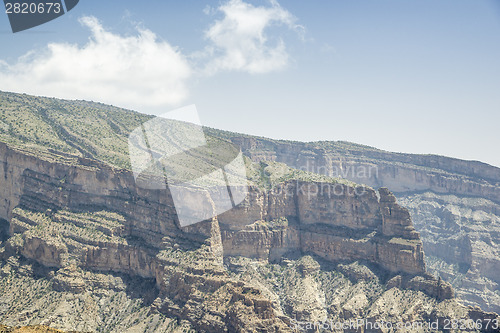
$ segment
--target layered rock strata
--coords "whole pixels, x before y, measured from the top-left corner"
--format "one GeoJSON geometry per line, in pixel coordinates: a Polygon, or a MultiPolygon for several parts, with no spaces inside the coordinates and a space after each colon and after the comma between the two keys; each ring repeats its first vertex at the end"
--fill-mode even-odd
{"type": "MultiPolygon", "coordinates": [[[[394,196],[386,189],[380,189],[378,198],[374,190],[367,187],[356,188],[341,184],[313,183],[298,181],[288,181],[269,191],[263,191],[254,187],[243,204],[219,217],[223,230],[222,240],[226,253],[236,254],[242,248],[237,240],[241,235],[233,236],[232,231],[244,228],[257,221],[270,221],[284,217],[296,224],[284,232],[288,235],[276,242],[269,241],[269,248],[256,246],[254,252],[268,252],[299,251],[315,253],[330,260],[370,260],[391,271],[401,271],[414,274],[425,272],[422,247],[418,234],[412,226],[408,211],[397,204],[394,196]]],[[[206,228],[189,228],[182,232],[175,220],[175,211],[167,190],[143,190],[135,186],[131,173],[81,158],[75,158],[79,166],[70,166],[71,163],[53,163],[1,145],[3,160],[3,208],[0,217],[10,220],[10,235],[20,234],[29,230],[30,220],[15,214],[14,206],[36,212],[43,212],[47,219],[51,219],[54,212],[64,209],[70,211],[113,211],[127,214],[119,220],[113,221],[106,217],[108,225],[100,226],[98,230],[109,238],[139,237],[155,248],[162,248],[162,237],[208,236],[214,238],[206,228]]],[[[89,249],[83,256],[96,267],[115,267],[111,262],[99,262],[99,250],[89,249]]],[[[41,240],[31,235],[23,249],[35,248],[41,240]]],[[[153,269],[136,267],[130,270],[135,274],[146,275],[153,269]]],[[[50,266],[63,264],[62,253],[58,257],[44,263],[50,266]]],[[[66,250],[50,245],[49,253],[58,253],[66,250]]],[[[58,215],[54,218],[62,224],[68,221],[67,217],[58,215]]],[[[119,243],[115,251],[121,252],[119,243]]]]}
{"type": "Polygon", "coordinates": [[[394,192],[432,191],[437,193],[467,195],[487,198],[496,202],[500,202],[500,169],[481,162],[460,160],[441,156],[431,155],[400,154],[388,152],[369,147],[347,143],[326,142],[308,143],[277,141],[246,136],[233,135],[229,138],[242,149],[244,153],[255,161],[274,161],[284,163],[294,168],[335,177],[340,176],[358,183],[363,184],[377,188],[383,186],[394,192]]]}
{"type": "Polygon", "coordinates": [[[402,205],[409,208],[415,227],[420,234],[428,260],[427,265],[432,272],[439,275],[455,287],[458,295],[465,303],[500,313],[500,282],[499,278],[500,256],[500,228],[500,169],[477,161],[467,161],[440,156],[393,153],[365,146],[344,142],[326,142],[306,143],[279,141],[227,133],[227,137],[240,146],[246,154],[256,161],[280,161],[291,167],[321,174],[341,177],[377,188],[383,186],[394,192],[402,205]]]}
{"type": "Polygon", "coordinates": [[[20,255],[54,270],[53,289],[67,292],[84,293],[98,283],[84,271],[111,271],[153,280],[158,294],[151,306],[152,311],[187,320],[196,330],[217,332],[232,331],[288,331],[290,322],[260,287],[231,277],[223,266],[223,258],[236,255],[277,261],[285,253],[309,253],[330,261],[369,261],[394,274],[402,274],[404,282],[393,281],[393,286],[419,290],[437,299],[452,298],[452,288],[425,273],[422,246],[418,234],[412,227],[408,211],[397,204],[394,196],[385,188],[375,192],[372,188],[334,183],[318,183],[289,180],[268,191],[252,187],[246,200],[236,208],[211,220],[181,229],[176,220],[172,202],[166,190],[144,190],[136,187],[130,172],[113,168],[98,162],[82,158],[51,153],[38,157],[28,151],[1,145],[2,218],[9,221],[9,236],[0,254],[5,259],[20,255]]]}
{"type": "Polygon", "coordinates": [[[424,254],[419,236],[412,226],[408,211],[397,204],[394,196],[386,189],[380,189],[378,196],[373,189],[361,186],[356,188],[341,184],[315,183],[299,181],[289,181],[279,185],[270,191],[262,191],[252,188],[250,194],[242,205],[218,217],[221,225],[225,255],[241,255],[276,260],[287,252],[294,251],[314,254],[331,261],[351,260],[365,260],[373,262],[392,272],[403,272],[413,274],[425,273],[424,254]]]}
{"type": "Polygon", "coordinates": [[[250,288],[239,282],[229,279],[222,267],[222,244],[217,220],[203,222],[183,232],[178,226],[170,197],[166,191],[146,191],[135,187],[132,174],[128,171],[116,170],[98,162],[75,157],[65,160],[56,154],[39,159],[27,152],[1,145],[2,173],[2,197],[3,207],[2,216],[10,221],[9,232],[10,237],[1,255],[5,259],[18,253],[45,266],[60,269],[55,276],[55,288],[77,292],[85,291],[86,283],[76,267],[90,270],[119,272],[144,278],[153,278],[160,295],[153,308],[167,315],[187,319],[198,329],[209,331],[223,331],[233,327],[278,328],[284,325],[275,315],[270,303],[261,296],[258,289],[242,296],[243,290],[250,288]],[[244,318],[230,317],[231,310],[236,314],[242,311],[250,315],[244,318]],[[227,300],[224,307],[211,305],[220,301],[218,297],[227,300]],[[189,304],[206,294],[214,295],[194,304],[189,304]],[[260,318],[256,323],[245,322],[246,318],[260,318]]]}

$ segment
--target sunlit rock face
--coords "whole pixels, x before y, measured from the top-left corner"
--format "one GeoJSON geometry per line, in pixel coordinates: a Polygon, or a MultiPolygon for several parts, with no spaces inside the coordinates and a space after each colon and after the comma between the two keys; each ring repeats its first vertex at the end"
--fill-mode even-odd
{"type": "Polygon", "coordinates": [[[440,156],[392,153],[365,146],[344,142],[328,142],[308,143],[276,141],[260,138],[234,135],[231,140],[241,146],[244,152],[255,161],[279,161],[295,168],[332,176],[338,176],[377,188],[383,186],[394,192],[401,205],[408,208],[415,228],[420,234],[426,256],[427,268],[452,284],[456,288],[458,297],[467,304],[479,307],[500,313],[500,282],[499,278],[500,238],[500,168],[476,161],[467,161],[440,156]]]}
{"type": "MultiPolygon", "coordinates": [[[[0,138],[10,144],[0,143],[0,322],[9,325],[45,324],[66,330],[123,332],[132,331],[161,332],[197,331],[202,332],[286,332],[292,329],[294,320],[326,320],[341,321],[357,318],[398,321],[441,321],[451,318],[493,319],[497,315],[461,305],[441,272],[448,270],[452,276],[455,267],[439,261],[459,258],[470,288],[495,288],[492,255],[496,242],[494,234],[485,232],[483,227],[497,212],[491,206],[466,203],[458,210],[452,207],[439,213],[446,204],[434,198],[410,197],[408,191],[430,189],[434,191],[470,191],[487,195],[493,187],[494,170],[475,163],[469,177],[457,177],[468,163],[437,158],[422,167],[427,158],[407,156],[401,161],[388,153],[336,143],[310,149],[299,143],[273,142],[263,151],[258,139],[252,137],[250,149],[245,148],[247,138],[241,141],[247,167],[253,167],[247,156],[256,160],[280,160],[299,169],[308,162],[326,169],[306,170],[341,177],[324,181],[290,177],[268,186],[252,182],[249,195],[237,208],[203,222],[181,227],[168,188],[155,190],[138,187],[127,167],[127,134],[151,117],[94,103],[63,101],[0,92],[1,114],[0,138]],[[423,251],[434,253],[426,265],[444,278],[432,277],[425,269],[423,251]],[[349,182],[345,178],[373,186],[377,190],[349,182]],[[438,228],[448,233],[446,240],[434,232],[438,228]],[[423,236],[424,244],[413,227],[412,219],[423,236]],[[475,276],[489,276],[480,286],[475,276]],[[468,228],[472,220],[476,236],[468,228]],[[429,223],[432,214],[441,216],[429,223]],[[35,130],[43,127],[43,137],[35,130]]],[[[234,134],[213,130],[207,132],[212,140],[232,140],[234,134]]],[[[184,201],[193,211],[200,208],[194,195],[184,201]]]]}

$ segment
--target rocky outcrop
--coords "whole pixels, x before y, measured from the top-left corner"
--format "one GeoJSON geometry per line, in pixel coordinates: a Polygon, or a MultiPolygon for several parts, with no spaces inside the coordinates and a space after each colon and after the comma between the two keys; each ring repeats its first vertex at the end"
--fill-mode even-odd
{"type": "Polygon", "coordinates": [[[466,305],[479,306],[490,311],[500,312],[500,275],[500,250],[498,246],[500,242],[500,205],[485,199],[461,197],[453,195],[443,195],[427,192],[414,194],[403,195],[399,198],[411,212],[415,225],[421,232],[427,259],[427,266],[431,272],[452,283],[457,295],[466,305]]]}
{"type": "Polygon", "coordinates": [[[430,190],[437,193],[467,195],[487,198],[500,203],[500,169],[481,162],[467,161],[440,156],[391,153],[373,148],[344,142],[293,143],[284,141],[277,141],[261,138],[238,136],[233,134],[230,139],[242,148],[243,152],[249,156],[255,161],[275,161],[284,163],[294,168],[335,177],[340,176],[358,183],[374,187],[386,187],[395,192],[423,191],[430,190]]]}
{"type": "MultiPolygon", "coordinates": [[[[268,242],[268,249],[257,249],[253,252],[272,252],[277,254],[295,250],[315,253],[331,260],[351,260],[364,259],[373,261],[392,271],[404,271],[408,273],[423,273],[425,270],[421,243],[411,224],[408,212],[397,204],[393,195],[385,189],[380,190],[380,200],[372,189],[365,187],[353,187],[343,184],[311,183],[300,181],[291,181],[282,184],[270,191],[260,191],[254,187],[242,206],[218,217],[224,233],[217,249],[226,248],[226,253],[234,254],[244,248],[238,238],[233,243],[231,231],[241,229],[257,221],[270,221],[274,219],[285,218],[297,224],[268,242]]],[[[107,225],[99,224],[99,231],[107,237],[138,237],[159,249],[165,236],[187,237],[192,236],[217,238],[221,235],[198,227],[184,234],[176,223],[172,203],[166,190],[143,190],[136,187],[130,173],[78,158],[83,167],[70,167],[65,163],[52,163],[3,146],[5,165],[13,165],[13,170],[5,169],[4,187],[13,198],[6,207],[17,203],[19,207],[36,212],[57,211],[63,209],[73,211],[95,211],[97,207],[104,210],[124,213],[122,221],[108,221],[107,225]],[[27,167],[21,171],[23,164],[27,167]]],[[[126,271],[143,276],[153,276],[151,267],[139,267],[139,262],[145,262],[145,254],[135,251],[133,255],[123,254],[125,245],[119,243],[104,249],[97,242],[80,254],[87,265],[97,268],[129,267],[126,271]],[[105,258],[116,258],[114,263],[105,258]]],[[[24,238],[23,255],[51,266],[62,265],[64,246],[50,245],[46,239],[44,248],[39,244],[44,241],[32,236],[24,238]]],[[[33,222],[23,216],[12,216],[12,212],[3,212],[4,217],[11,218],[10,235],[25,232],[33,222]]],[[[68,217],[57,215],[59,222],[68,222],[68,217]]],[[[70,219],[71,223],[78,224],[77,219],[70,219]]],[[[264,233],[256,237],[268,237],[264,233]]]]}
{"type": "MultiPolygon", "coordinates": [[[[10,107],[3,110],[0,137],[13,145],[0,144],[0,318],[8,324],[42,324],[82,330],[169,332],[189,330],[219,332],[257,331],[274,332],[289,331],[295,317],[301,320],[342,320],[356,318],[375,320],[407,320],[492,318],[496,315],[463,307],[454,300],[449,285],[425,273],[421,240],[412,226],[408,211],[399,205],[388,189],[374,190],[333,179],[321,181],[289,177],[270,190],[252,188],[250,195],[238,208],[211,220],[180,229],[168,190],[146,190],[136,187],[130,172],[98,161],[126,168],[128,164],[127,134],[150,117],[91,103],[63,101],[0,93],[10,107]],[[24,112],[33,123],[13,122],[18,112],[24,112]],[[25,128],[43,129],[43,139],[25,128]]],[[[333,176],[338,175],[378,186],[383,183],[395,190],[467,191],[495,196],[495,170],[476,163],[468,176],[457,176],[467,164],[434,158],[400,160],[373,149],[343,143],[295,144],[268,140],[262,148],[257,141],[249,153],[254,159],[278,159],[302,169],[309,164],[323,169],[304,169],[333,176]]],[[[235,135],[212,130],[211,140],[224,140],[235,135]]]]}
{"type": "MultiPolygon", "coordinates": [[[[45,266],[60,269],[54,276],[55,289],[81,293],[87,289],[85,280],[75,267],[93,270],[118,272],[155,280],[160,296],[156,308],[164,314],[185,318],[204,330],[217,330],[227,327],[251,326],[247,319],[226,317],[231,308],[241,306],[267,326],[280,325],[271,303],[260,296],[260,291],[242,292],[250,287],[227,278],[222,268],[222,256],[236,255],[277,260],[287,253],[310,253],[331,261],[368,260],[392,272],[402,272],[406,274],[424,274],[425,270],[421,240],[413,228],[407,211],[398,205],[393,195],[384,188],[377,193],[372,188],[334,183],[319,183],[290,180],[269,191],[252,187],[245,203],[213,220],[181,229],[176,221],[172,203],[166,191],[137,189],[130,173],[95,162],[75,157],[70,162],[55,154],[39,159],[26,152],[3,145],[4,174],[3,185],[11,198],[2,198],[5,203],[4,208],[17,207],[2,213],[4,217],[10,219],[8,253],[18,253],[45,266]],[[221,287],[231,298],[223,312],[212,312],[210,320],[201,318],[196,313],[209,304],[205,301],[188,306],[182,302],[198,298],[197,294],[220,292],[221,287]],[[185,260],[188,253],[198,259],[185,260]],[[180,246],[180,251],[167,250],[180,246]]],[[[437,289],[422,287],[423,291],[434,297],[447,294],[437,289]]]]}
{"type": "Polygon", "coordinates": [[[20,150],[12,149],[3,144],[4,171],[2,201],[6,203],[4,209],[16,206],[10,211],[5,210],[1,213],[10,220],[9,238],[2,256],[8,258],[16,253],[33,260],[47,267],[58,269],[54,277],[55,289],[78,293],[85,292],[89,285],[78,269],[118,272],[147,279],[153,278],[160,293],[155,309],[166,315],[187,319],[195,327],[201,330],[218,332],[245,327],[278,328],[284,325],[276,316],[270,302],[260,296],[260,291],[254,290],[248,294],[243,291],[250,287],[229,278],[222,268],[222,242],[217,219],[200,223],[184,230],[178,227],[172,202],[167,192],[158,190],[146,191],[136,187],[130,172],[111,168],[98,162],[75,158],[76,165],[60,159],[57,155],[38,159],[20,150]],[[227,299],[227,304],[212,307],[210,303],[218,301],[218,296],[227,299]],[[203,296],[212,294],[212,298],[203,296]],[[240,313],[247,314],[241,318],[240,313]]]}
{"type": "Polygon", "coordinates": [[[396,272],[400,271],[412,274],[421,274],[425,272],[422,245],[418,234],[412,226],[408,211],[397,204],[393,195],[385,188],[379,191],[380,200],[373,189],[366,187],[352,187],[348,185],[297,181],[291,181],[281,184],[269,191],[263,191],[253,188],[244,203],[239,207],[219,216],[225,255],[242,255],[273,260],[279,259],[286,252],[312,253],[331,261],[352,260],[368,260],[380,265],[390,271],[396,272]],[[248,211],[257,221],[248,221],[248,211]]]}
{"type": "Polygon", "coordinates": [[[427,257],[427,265],[434,274],[438,274],[446,281],[452,283],[457,290],[457,296],[467,304],[498,312],[500,311],[498,293],[500,289],[498,257],[499,249],[498,223],[500,216],[500,169],[480,162],[462,160],[440,156],[393,153],[345,142],[326,142],[304,143],[280,141],[237,135],[232,133],[228,136],[242,148],[245,153],[255,161],[277,161],[285,163],[291,167],[332,176],[338,176],[377,188],[383,186],[394,192],[403,206],[408,207],[416,229],[420,234],[427,257]]]}

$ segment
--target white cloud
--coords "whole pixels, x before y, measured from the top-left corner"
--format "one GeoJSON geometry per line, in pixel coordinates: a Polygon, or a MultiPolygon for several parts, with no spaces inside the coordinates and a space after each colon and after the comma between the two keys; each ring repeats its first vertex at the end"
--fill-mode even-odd
{"type": "Polygon", "coordinates": [[[65,98],[93,100],[138,109],[176,104],[183,101],[188,94],[187,81],[192,75],[191,67],[179,50],[166,42],[158,40],[154,33],[146,29],[137,28],[137,36],[121,36],[107,31],[95,17],[84,17],[79,21],[86,27],[90,29],[91,33],[88,43],[83,46],[63,43],[50,43],[42,53],[33,51],[22,57],[13,65],[0,62],[0,89],[65,98]]]}
{"type": "Polygon", "coordinates": [[[217,8],[205,7],[204,12],[209,15],[223,14],[222,18],[214,22],[204,34],[210,44],[204,49],[189,56],[184,55],[178,48],[158,38],[152,31],[138,27],[135,34],[126,36],[108,31],[94,16],[80,18],[80,23],[90,31],[89,41],[83,45],[64,43],[51,43],[41,50],[34,50],[21,57],[14,63],[9,64],[0,59],[0,90],[12,91],[70,99],[81,99],[97,101],[143,111],[151,111],[156,112],[167,107],[176,106],[185,101],[189,94],[188,83],[198,75],[213,75],[221,71],[238,71],[250,73],[264,73],[284,69],[290,61],[284,43],[274,30],[269,31],[278,25],[300,33],[302,27],[295,24],[296,18],[274,0],[269,0],[269,6],[255,6],[240,0],[229,0],[217,8]]]}
{"type": "Polygon", "coordinates": [[[270,41],[269,36],[266,32],[270,27],[278,25],[284,26],[292,30],[301,31],[302,27],[295,24],[296,19],[292,14],[283,8],[276,1],[271,0],[268,7],[261,6],[257,7],[239,0],[231,0],[219,7],[218,11],[223,13],[224,17],[216,22],[205,32],[205,36],[212,44],[207,50],[212,58],[206,68],[209,74],[222,70],[233,70],[254,73],[264,73],[283,69],[289,64],[289,57],[283,40],[270,41]]]}

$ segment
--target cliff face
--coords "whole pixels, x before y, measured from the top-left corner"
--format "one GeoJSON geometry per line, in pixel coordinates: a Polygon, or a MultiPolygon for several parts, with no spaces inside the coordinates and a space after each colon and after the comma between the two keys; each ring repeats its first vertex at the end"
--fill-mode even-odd
{"type": "MultiPolygon", "coordinates": [[[[180,229],[168,190],[145,190],[136,187],[131,173],[125,170],[128,162],[127,137],[129,132],[151,117],[94,103],[64,101],[0,92],[0,140],[11,144],[0,143],[0,322],[10,325],[44,324],[68,330],[119,332],[179,332],[188,330],[216,332],[275,332],[290,331],[294,319],[342,321],[355,318],[396,321],[421,321],[468,318],[493,319],[495,315],[462,306],[455,300],[450,285],[425,273],[421,238],[413,227],[408,210],[399,205],[390,191],[384,188],[377,190],[337,180],[324,181],[291,179],[283,180],[266,190],[253,186],[246,200],[235,209],[208,221],[180,229]]],[[[355,149],[346,144],[326,143],[317,149],[301,143],[281,143],[245,138],[237,140],[254,160],[280,160],[300,169],[347,178],[377,186],[384,182],[406,190],[415,180],[423,188],[469,190],[484,194],[495,186],[495,170],[476,162],[468,179],[453,172],[467,172],[468,163],[437,158],[430,165],[422,166],[430,159],[407,156],[401,161],[390,154],[367,148],[355,149]],[[310,168],[313,161],[319,169],[310,168]]],[[[483,284],[492,287],[493,273],[473,263],[479,250],[495,248],[495,237],[488,238],[479,228],[483,222],[480,205],[474,207],[473,220],[478,221],[477,238],[450,238],[446,252],[440,239],[430,250],[452,258],[472,251],[464,260],[492,279],[483,284]]],[[[429,212],[428,206],[413,198],[406,202],[413,212],[429,212]]],[[[234,134],[209,129],[208,134],[212,141],[234,138],[234,134]]],[[[451,225],[449,213],[442,221],[451,225]]],[[[419,219],[419,226],[428,225],[428,221],[419,219]]],[[[440,267],[429,260],[435,272],[440,267]]]]}
{"type": "MultiPolygon", "coordinates": [[[[288,181],[269,191],[261,191],[254,187],[244,203],[237,208],[219,216],[223,232],[222,243],[226,253],[237,254],[242,248],[244,236],[234,234],[247,232],[245,228],[255,222],[285,218],[294,222],[279,232],[283,234],[274,241],[268,239],[267,244],[253,243],[255,253],[275,253],[274,257],[287,251],[311,252],[330,260],[370,260],[393,272],[401,271],[414,274],[425,272],[422,247],[418,234],[412,226],[408,211],[397,204],[394,196],[386,189],[380,189],[379,198],[373,189],[366,187],[356,188],[341,184],[311,183],[300,181],[288,181]]],[[[26,154],[3,145],[4,175],[2,186],[5,190],[4,207],[1,217],[10,220],[10,235],[20,234],[29,230],[30,220],[7,208],[19,207],[37,212],[44,212],[47,218],[63,223],[74,220],[51,213],[62,209],[70,211],[94,211],[98,209],[126,214],[122,219],[99,230],[108,237],[139,237],[155,247],[162,247],[162,237],[184,235],[211,236],[210,231],[202,228],[188,228],[189,233],[183,233],[176,223],[174,208],[167,190],[143,190],[136,187],[130,173],[79,158],[75,162],[80,163],[85,162],[88,166],[73,166],[63,163],[51,163],[26,154]]],[[[96,249],[89,249],[83,256],[87,265],[100,268],[107,267],[114,269],[115,264],[98,258],[109,256],[96,249]]],[[[62,249],[53,246],[47,252],[59,253],[55,262],[46,261],[47,266],[62,265],[62,249]]],[[[23,250],[27,253],[43,240],[33,237],[26,240],[23,250]]],[[[130,271],[138,275],[153,276],[152,269],[141,269],[129,263],[130,271]]],[[[122,249],[117,245],[114,258],[122,249]]],[[[129,258],[136,263],[140,258],[129,258]]]]}
{"type": "Polygon", "coordinates": [[[386,187],[395,193],[402,205],[409,208],[416,229],[421,235],[428,266],[433,272],[452,284],[457,290],[457,295],[468,304],[482,307],[491,311],[500,312],[498,294],[500,290],[499,272],[500,216],[498,206],[500,202],[500,169],[480,162],[466,161],[439,156],[390,153],[369,147],[339,142],[295,143],[227,134],[228,138],[242,147],[243,151],[255,161],[276,161],[285,163],[291,167],[332,176],[339,176],[363,184],[375,187],[386,187]]]}
{"type": "Polygon", "coordinates": [[[378,264],[390,271],[420,274],[425,272],[423,257],[422,244],[417,233],[412,226],[408,211],[397,204],[394,196],[386,188],[379,191],[380,200],[373,189],[365,187],[356,188],[341,184],[311,183],[300,181],[290,181],[279,185],[267,193],[253,188],[246,201],[239,207],[219,216],[223,236],[224,252],[229,255],[241,255],[274,260],[279,259],[285,252],[296,251],[315,254],[330,261],[348,260],[367,260],[378,264]],[[253,220],[248,220],[249,213],[253,216],[253,220]]]}
{"type": "Polygon", "coordinates": [[[500,246],[500,205],[487,199],[438,194],[430,192],[400,195],[400,200],[410,211],[416,228],[420,230],[424,243],[424,249],[426,253],[428,269],[434,274],[439,274],[444,279],[452,283],[458,296],[465,304],[474,305],[480,304],[482,308],[500,313],[500,246]]]}
{"type": "Polygon", "coordinates": [[[471,162],[440,156],[403,154],[391,153],[353,144],[337,145],[333,143],[295,143],[274,141],[249,137],[232,136],[231,140],[241,147],[243,151],[255,161],[275,161],[284,163],[294,168],[331,176],[340,176],[358,183],[378,188],[382,186],[389,188],[393,193],[430,190],[437,193],[469,195],[487,198],[496,202],[500,202],[500,169],[480,162],[471,162]]]}
{"type": "Polygon", "coordinates": [[[73,209],[86,209],[94,206],[113,207],[118,211],[127,211],[130,216],[128,220],[132,224],[127,227],[134,231],[164,234],[175,228],[173,207],[168,195],[163,190],[145,191],[135,187],[132,173],[109,167],[110,166],[83,158],[68,155],[48,154],[40,159],[33,152],[16,149],[10,149],[5,143],[0,143],[0,154],[2,161],[0,165],[2,196],[0,210],[0,217],[9,220],[12,216],[13,209],[20,204],[40,210],[51,208],[67,207],[73,209]],[[157,223],[157,216],[163,216],[163,223],[157,223]]]}
{"type": "Polygon", "coordinates": [[[216,331],[249,329],[286,331],[289,324],[279,309],[260,287],[234,279],[222,265],[224,257],[241,256],[280,262],[285,254],[313,254],[330,262],[369,261],[392,273],[421,277],[416,280],[398,280],[391,286],[422,291],[430,296],[441,300],[453,297],[453,289],[425,273],[421,240],[412,226],[408,211],[397,204],[394,196],[385,188],[376,193],[372,188],[333,183],[329,184],[290,180],[267,192],[252,186],[249,197],[241,205],[215,219],[179,229],[168,193],[158,190],[143,190],[136,188],[130,173],[82,158],[53,154],[36,157],[25,151],[2,145],[2,187],[3,217],[9,221],[9,237],[0,254],[8,262],[18,254],[53,271],[50,276],[55,291],[83,294],[94,288],[118,288],[114,283],[95,276],[94,271],[114,272],[153,280],[158,294],[151,307],[163,315],[185,319],[197,330],[216,331]]]}
{"type": "Polygon", "coordinates": [[[6,259],[19,254],[44,266],[56,269],[53,279],[55,289],[80,293],[89,289],[89,282],[80,269],[125,273],[129,275],[154,279],[159,295],[154,307],[161,313],[185,319],[198,329],[210,331],[217,331],[233,327],[250,327],[254,325],[278,329],[284,325],[275,315],[270,303],[261,296],[257,289],[248,295],[239,296],[246,286],[229,278],[222,268],[222,244],[217,220],[202,222],[184,232],[178,227],[168,193],[159,190],[143,192],[135,186],[130,172],[110,168],[100,163],[79,158],[63,161],[56,155],[40,159],[4,145],[2,159],[4,167],[2,201],[6,203],[4,207],[16,207],[10,211],[2,211],[3,216],[10,220],[9,233],[10,237],[1,255],[6,259]],[[207,297],[190,307],[186,302],[199,299],[198,294],[211,294],[217,292],[213,298],[207,297]],[[227,298],[227,304],[209,310],[211,303],[217,301],[218,297],[227,298]],[[248,315],[244,318],[234,318],[227,313],[239,313],[243,308],[248,315]],[[245,318],[260,319],[258,323],[248,323],[245,318]],[[4,197],[8,193],[12,198],[4,197]]]}

